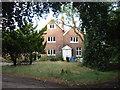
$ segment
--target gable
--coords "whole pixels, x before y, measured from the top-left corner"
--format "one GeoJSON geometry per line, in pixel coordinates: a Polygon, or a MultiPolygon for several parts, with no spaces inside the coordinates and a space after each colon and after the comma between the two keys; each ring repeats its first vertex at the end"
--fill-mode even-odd
{"type": "Polygon", "coordinates": [[[47,26],[47,30],[51,28],[50,27],[49,25],[56,25],[53,27],[56,27],[52,29],[60,29],[62,32],[63,30],[60,26],[56,24],[54,20],[52,20],[48,22],[47,26]],[[56,28],[57,27],[59,28],[56,28]]]}
{"type": "Polygon", "coordinates": [[[84,37],[82,33],[83,32],[78,31],[78,29],[74,29],[77,31],[75,32],[73,28],[69,29],[71,30],[66,31],[63,35],[64,36],[68,36],[68,35],[72,37],[73,36],[74,37],[75,36],[79,36],[75,33],[77,32],[77,33],[81,35],[81,36],[84,41],[84,37]]]}
{"type": "Polygon", "coordinates": [[[72,48],[67,45],[65,46],[61,49],[65,50],[68,49],[66,50],[71,50],[72,48]]]}

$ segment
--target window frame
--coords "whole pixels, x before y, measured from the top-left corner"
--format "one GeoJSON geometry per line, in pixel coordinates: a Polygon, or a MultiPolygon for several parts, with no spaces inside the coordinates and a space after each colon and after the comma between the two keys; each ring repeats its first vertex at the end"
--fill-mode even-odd
{"type": "Polygon", "coordinates": [[[56,24],[48,24],[48,29],[52,30],[50,29],[56,29],[56,24]]]}
{"type": "Polygon", "coordinates": [[[82,55],[82,48],[81,47],[77,47],[76,50],[76,57],[81,57],[82,55]]]}
{"type": "Polygon", "coordinates": [[[48,50],[47,51],[47,55],[50,56],[56,56],[56,53],[55,49],[50,49],[48,50]]]}
{"type": "Polygon", "coordinates": [[[78,37],[71,37],[70,39],[70,43],[78,43],[79,42],[78,37]]]}
{"type": "Polygon", "coordinates": [[[56,43],[56,39],[53,35],[53,37],[51,36],[49,37],[47,37],[47,43],[56,43]]]}

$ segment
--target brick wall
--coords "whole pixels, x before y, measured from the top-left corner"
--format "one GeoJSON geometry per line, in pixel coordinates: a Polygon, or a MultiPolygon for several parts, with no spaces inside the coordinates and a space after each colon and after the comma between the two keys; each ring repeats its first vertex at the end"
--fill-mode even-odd
{"type": "Polygon", "coordinates": [[[63,48],[63,32],[60,27],[56,25],[56,29],[47,29],[46,33],[47,33],[45,36],[44,42],[48,41],[47,40],[47,37],[55,37],[56,41],[56,43],[47,43],[45,49],[46,53],[48,51],[46,50],[53,49],[57,52],[56,53],[62,52],[61,51],[62,46],[63,48]]]}
{"type": "MultiPolygon", "coordinates": [[[[66,45],[70,46],[73,50],[73,56],[76,56],[76,48],[79,47],[83,48],[83,43],[79,37],[74,31],[75,30],[71,29],[68,31],[69,32],[64,35],[64,41],[63,39],[64,45],[65,46],[66,45]],[[78,43],[70,43],[71,39],[71,37],[78,37],[78,43]]],[[[80,34],[80,33],[79,32],[79,34],[80,34]]],[[[83,38],[83,35],[82,36],[83,38]]]]}

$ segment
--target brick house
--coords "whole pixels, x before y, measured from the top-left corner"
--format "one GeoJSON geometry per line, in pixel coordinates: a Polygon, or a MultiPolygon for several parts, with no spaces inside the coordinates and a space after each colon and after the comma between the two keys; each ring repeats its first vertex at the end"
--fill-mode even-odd
{"type": "MultiPolygon", "coordinates": [[[[64,28],[64,20],[62,17],[62,25],[61,27],[57,25],[54,21],[55,20],[51,20],[47,25],[47,29],[45,33],[47,33],[44,36],[44,44],[46,41],[46,45],[45,49],[47,56],[58,56],[56,55],[60,56],[61,55],[65,61],[66,59],[66,57],[73,57],[71,56],[77,57],[81,57],[82,55],[83,42],[77,34],[75,33],[73,28],[72,28],[69,30],[65,31],[64,28]]],[[[82,39],[84,39],[83,36],[83,34],[79,31],[76,29],[75,29],[82,37],[82,39]]]]}

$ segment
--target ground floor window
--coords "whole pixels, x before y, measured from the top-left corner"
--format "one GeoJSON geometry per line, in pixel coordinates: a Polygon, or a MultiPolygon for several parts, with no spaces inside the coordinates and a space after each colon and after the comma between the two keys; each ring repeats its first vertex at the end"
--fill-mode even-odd
{"type": "Polygon", "coordinates": [[[82,48],[81,47],[77,47],[76,50],[76,55],[77,57],[81,57],[82,53],[82,48]]]}
{"type": "Polygon", "coordinates": [[[55,56],[55,50],[50,50],[52,49],[48,50],[47,54],[49,55],[47,56],[55,56]]]}

